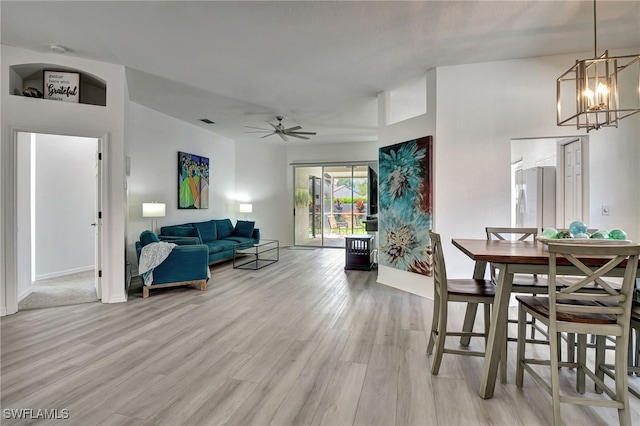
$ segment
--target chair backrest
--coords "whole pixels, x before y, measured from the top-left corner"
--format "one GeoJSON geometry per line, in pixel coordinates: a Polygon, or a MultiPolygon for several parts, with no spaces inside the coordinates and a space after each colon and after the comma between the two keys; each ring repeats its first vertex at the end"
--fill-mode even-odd
{"type": "MultiPolygon", "coordinates": [[[[535,240],[539,229],[531,227],[487,227],[485,228],[487,240],[516,240],[518,241],[535,240]]],[[[497,281],[497,269],[492,265],[490,265],[490,270],[491,278],[494,282],[497,281]]]]}
{"type": "Polygon", "coordinates": [[[534,240],[538,233],[538,228],[528,228],[518,227],[514,228],[510,227],[486,227],[487,240],[518,240],[516,241],[534,240]]]}
{"type": "Polygon", "coordinates": [[[328,218],[329,224],[331,229],[335,229],[338,228],[337,222],[335,216],[331,215],[329,215],[328,218]]]}
{"type": "Polygon", "coordinates": [[[446,300],[447,282],[447,278],[445,262],[442,246],[440,234],[436,233],[429,229],[429,234],[431,242],[433,263],[434,279],[434,290],[437,295],[441,296],[441,300],[446,300]]]}
{"type": "MultiPolygon", "coordinates": [[[[618,328],[610,331],[606,334],[621,336],[628,336],[628,331],[632,306],[633,294],[635,290],[635,280],[638,269],[638,258],[640,254],[640,244],[618,244],[614,245],[576,244],[557,243],[549,242],[549,288],[556,288],[556,278],[558,271],[557,259],[560,254],[583,273],[583,277],[569,285],[549,294],[550,320],[555,323],[558,312],[569,314],[616,315],[618,328]],[[610,276],[613,269],[624,268],[624,274],[621,286],[612,286],[600,277],[610,276]],[[604,258],[606,262],[602,267],[589,267],[584,264],[588,259],[593,257],[604,258]]],[[[585,329],[586,333],[590,333],[589,329],[585,329]]]]}

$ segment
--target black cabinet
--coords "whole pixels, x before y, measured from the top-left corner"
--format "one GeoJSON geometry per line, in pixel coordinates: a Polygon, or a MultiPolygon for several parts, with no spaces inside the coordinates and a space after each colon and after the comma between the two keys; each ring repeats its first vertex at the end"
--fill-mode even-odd
{"type": "Polygon", "coordinates": [[[346,242],[345,253],[345,270],[371,270],[374,265],[374,252],[373,247],[374,235],[349,235],[345,237],[346,242]]]}

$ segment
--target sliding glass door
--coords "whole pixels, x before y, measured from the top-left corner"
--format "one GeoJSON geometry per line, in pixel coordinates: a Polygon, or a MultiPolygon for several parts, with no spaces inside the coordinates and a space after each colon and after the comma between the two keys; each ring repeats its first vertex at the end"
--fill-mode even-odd
{"type": "Polygon", "coordinates": [[[369,193],[369,166],[364,164],[301,166],[294,166],[294,245],[299,246],[336,247],[345,247],[345,236],[352,234],[365,234],[364,220],[366,219],[369,193]]]}

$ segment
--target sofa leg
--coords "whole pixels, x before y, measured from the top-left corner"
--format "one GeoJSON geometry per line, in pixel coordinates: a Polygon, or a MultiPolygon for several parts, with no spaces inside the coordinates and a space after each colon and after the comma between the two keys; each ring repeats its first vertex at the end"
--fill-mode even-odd
{"type": "Polygon", "coordinates": [[[200,290],[202,291],[206,291],[206,281],[202,281],[200,285],[200,290]]]}
{"type": "Polygon", "coordinates": [[[149,297],[149,287],[143,285],[143,298],[145,298],[149,297]]]}

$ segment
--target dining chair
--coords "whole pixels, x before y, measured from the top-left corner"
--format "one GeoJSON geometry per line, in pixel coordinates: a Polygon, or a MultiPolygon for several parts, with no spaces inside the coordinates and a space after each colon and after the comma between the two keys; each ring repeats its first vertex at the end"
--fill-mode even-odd
{"type": "MultiPolygon", "coordinates": [[[[486,237],[489,241],[493,240],[530,241],[534,241],[538,234],[538,229],[533,227],[485,227],[486,237]]],[[[535,295],[548,293],[548,280],[536,274],[523,274],[519,273],[514,275],[512,286],[512,293],[517,294],[528,294],[535,295]]],[[[535,339],[536,330],[540,332],[547,338],[546,330],[536,326],[534,318],[528,321],[531,332],[531,339],[535,339]]],[[[491,279],[494,284],[498,282],[498,269],[492,264],[489,265],[491,279]]],[[[508,323],[517,323],[517,318],[509,318],[508,323]]],[[[508,338],[508,341],[516,341],[516,337],[508,338]]]]}
{"type": "Polygon", "coordinates": [[[627,386],[628,352],[630,321],[640,245],[636,244],[603,245],[571,243],[549,242],[549,287],[554,288],[558,276],[563,267],[557,267],[558,256],[565,258],[584,275],[569,286],[550,291],[548,296],[516,296],[519,303],[516,385],[522,389],[525,371],[531,375],[539,385],[552,396],[554,425],[561,424],[560,403],[569,403],[617,408],[620,425],[631,424],[627,386]],[[595,366],[587,366],[586,359],[587,334],[615,337],[615,353],[614,370],[615,388],[610,387],[601,379],[602,358],[598,359],[595,366]],[[528,313],[549,328],[549,359],[526,358],[526,317],[528,313]],[[589,377],[611,399],[572,396],[560,391],[558,367],[576,368],[576,389],[579,394],[585,394],[585,376],[589,377]],[[573,362],[561,362],[557,336],[563,332],[577,334],[577,359],[573,362]],[[624,268],[624,276],[620,287],[610,285],[601,278],[609,275],[614,268],[624,268]],[[606,263],[598,268],[586,266],[584,261],[595,256],[605,258],[606,263]],[[532,365],[546,365],[550,367],[550,384],[532,365]]]}
{"type": "MultiPolygon", "coordinates": [[[[435,351],[431,369],[433,376],[438,374],[442,359],[443,353],[484,357],[486,352],[449,348],[445,346],[446,336],[484,337],[486,343],[490,322],[491,313],[490,308],[494,300],[495,288],[490,280],[478,279],[448,279],[440,235],[430,230],[429,233],[433,252],[434,274],[434,306],[431,330],[427,348],[427,354],[432,354],[434,347],[435,351]],[[448,306],[449,302],[475,303],[484,305],[484,333],[469,331],[456,332],[447,330],[448,306]]],[[[501,373],[501,381],[506,382],[506,369],[502,368],[501,373]]]]}
{"type": "MultiPolygon", "coordinates": [[[[640,302],[633,300],[630,322],[630,329],[628,353],[628,371],[630,377],[633,373],[640,377],[640,302]]],[[[600,379],[604,379],[604,374],[615,380],[615,366],[606,362],[606,349],[613,349],[607,343],[607,339],[603,336],[598,336],[596,344],[596,363],[601,369],[598,371],[600,379]]],[[[637,398],[640,398],[640,390],[636,388],[629,383],[628,388],[629,392],[637,398]]],[[[600,392],[600,389],[595,390],[600,392]]]]}
{"type": "Polygon", "coordinates": [[[335,216],[333,215],[329,215],[328,218],[331,232],[335,229],[337,229],[339,234],[341,234],[343,229],[344,229],[346,233],[348,230],[348,224],[345,222],[338,222],[335,216]]]}

